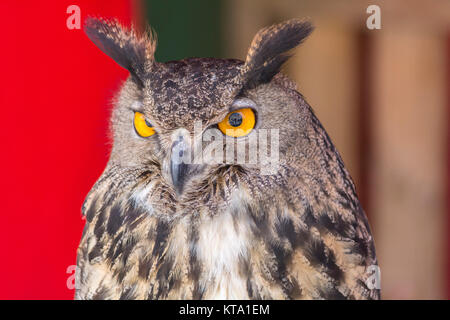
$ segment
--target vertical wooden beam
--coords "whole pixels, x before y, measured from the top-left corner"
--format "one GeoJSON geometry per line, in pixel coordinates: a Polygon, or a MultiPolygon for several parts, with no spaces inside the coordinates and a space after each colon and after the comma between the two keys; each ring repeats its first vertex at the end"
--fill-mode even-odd
{"type": "Polygon", "coordinates": [[[371,211],[376,218],[374,227],[377,252],[381,269],[383,294],[385,298],[404,299],[439,299],[445,296],[445,231],[447,221],[445,205],[446,157],[446,134],[447,130],[445,78],[446,62],[445,37],[433,30],[408,24],[392,26],[376,32],[373,56],[374,60],[374,90],[372,119],[374,143],[373,148],[371,179],[371,211]]]}
{"type": "Polygon", "coordinates": [[[447,228],[446,232],[447,236],[446,251],[446,279],[447,299],[450,299],[450,32],[447,35],[447,77],[446,81],[447,89],[447,139],[446,143],[447,155],[447,179],[446,190],[447,194],[446,198],[447,212],[447,228]]]}
{"type": "Polygon", "coordinates": [[[371,64],[373,60],[372,51],[372,46],[373,38],[370,33],[366,30],[360,32],[358,36],[358,85],[359,89],[358,96],[358,132],[357,137],[358,141],[359,165],[359,188],[358,193],[361,203],[370,219],[370,213],[369,211],[370,205],[369,179],[371,152],[372,152],[371,125],[372,101],[373,97],[372,82],[372,71],[371,64]]]}

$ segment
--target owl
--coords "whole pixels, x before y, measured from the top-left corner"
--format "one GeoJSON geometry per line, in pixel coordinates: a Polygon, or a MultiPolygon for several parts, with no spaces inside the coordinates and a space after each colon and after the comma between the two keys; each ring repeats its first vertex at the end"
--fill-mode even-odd
{"type": "Polygon", "coordinates": [[[261,29],[252,41],[245,59],[190,58],[162,63],[154,61],[156,42],[152,32],[140,32],[123,26],[115,20],[88,18],[85,24],[85,32],[95,45],[130,73],[116,97],[111,117],[112,148],[106,168],[85,199],[82,209],[86,222],[77,253],[76,299],[378,299],[381,291],[370,284],[371,268],[377,265],[374,243],[365,214],[358,199],[353,182],[335,146],[303,96],[297,91],[295,83],[279,71],[293,50],[314,30],[308,20],[294,19],[261,29]],[[259,144],[254,148],[254,141],[263,141],[266,136],[265,145],[276,157],[273,163],[259,163],[264,157],[259,144]],[[213,156],[203,156],[214,142],[213,156]],[[244,150],[244,156],[238,156],[238,150],[244,150]],[[274,163],[273,170],[265,170],[274,163]]]}

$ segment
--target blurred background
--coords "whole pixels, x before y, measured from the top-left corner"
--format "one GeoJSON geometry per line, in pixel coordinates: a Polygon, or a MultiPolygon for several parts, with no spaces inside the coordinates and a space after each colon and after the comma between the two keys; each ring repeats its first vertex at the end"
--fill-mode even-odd
{"type": "Polygon", "coordinates": [[[75,263],[76,251],[84,222],[79,211],[85,196],[104,168],[109,153],[108,126],[112,98],[128,74],[97,49],[79,29],[70,29],[66,26],[69,5],[78,5],[82,21],[89,15],[116,17],[128,25],[132,22],[141,25],[148,21],[158,35],[157,61],[165,61],[195,56],[244,59],[249,45],[256,32],[264,26],[294,17],[309,17],[317,28],[312,35],[295,53],[283,71],[298,83],[298,88],[313,108],[339,150],[357,186],[358,193],[369,218],[374,236],[381,272],[382,295],[383,299],[448,299],[450,295],[450,125],[450,0],[394,0],[386,1],[344,0],[193,0],[187,1],[134,0],[58,1],[3,1],[0,5],[2,80],[0,88],[2,154],[0,158],[2,206],[0,210],[0,299],[72,299],[74,293],[68,268],[75,263]],[[381,10],[381,29],[369,30],[366,25],[368,5],[378,5],[381,10]]]}

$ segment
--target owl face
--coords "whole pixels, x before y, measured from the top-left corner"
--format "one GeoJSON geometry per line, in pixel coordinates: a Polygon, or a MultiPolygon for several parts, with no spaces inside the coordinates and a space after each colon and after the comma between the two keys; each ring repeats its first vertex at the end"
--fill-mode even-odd
{"type": "Polygon", "coordinates": [[[261,175],[260,138],[270,143],[275,137],[277,144],[265,151],[270,162],[281,161],[285,164],[290,152],[296,152],[292,149],[305,127],[304,123],[305,118],[300,116],[308,110],[293,103],[285,83],[280,81],[265,85],[242,94],[229,94],[227,89],[232,88],[243,62],[233,60],[189,59],[159,66],[162,71],[156,75],[151,73],[145,83],[145,88],[140,88],[130,81],[125,85],[112,119],[114,136],[114,146],[111,158],[123,166],[139,166],[144,167],[148,164],[159,164],[163,178],[180,194],[189,187],[189,180],[208,179],[219,167],[238,166],[249,175],[261,175]],[[238,159],[238,151],[244,150],[244,156],[238,159]],[[279,153],[276,158],[270,158],[275,153],[279,153]],[[210,149],[215,142],[215,150],[210,149]]]}
{"type": "Polygon", "coordinates": [[[228,59],[196,58],[160,63],[154,61],[153,55],[155,48],[151,36],[139,37],[132,31],[125,30],[115,22],[90,19],[86,27],[86,33],[101,49],[130,71],[131,75],[119,94],[112,118],[112,128],[114,140],[110,162],[123,167],[156,167],[165,183],[179,196],[187,192],[193,192],[223,169],[232,167],[246,173],[247,177],[260,176],[263,168],[267,165],[268,153],[272,156],[268,163],[288,165],[297,152],[293,146],[298,146],[309,111],[299,95],[294,93],[294,84],[278,73],[281,66],[287,58],[285,52],[300,43],[311,31],[310,23],[295,20],[281,26],[264,29],[256,36],[250,48],[246,61],[228,59]],[[266,149],[260,148],[262,142],[266,149]]]}

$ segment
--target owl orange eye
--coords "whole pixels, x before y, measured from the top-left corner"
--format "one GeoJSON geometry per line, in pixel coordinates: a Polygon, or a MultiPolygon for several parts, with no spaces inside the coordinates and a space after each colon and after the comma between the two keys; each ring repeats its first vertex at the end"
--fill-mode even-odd
{"type": "Polygon", "coordinates": [[[156,133],[154,129],[151,125],[145,118],[143,114],[139,112],[135,112],[134,119],[134,126],[137,133],[142,137],[147,137],[151,136],[156,133]]]}
{"type": "Polygon", "coordinates": [[[233,137],[240,137],[248,135],[251,132],[255,125],[255,114],[253,110],[249,108],[243,108],[230,112],[225,118],[225,119],[218,124],[219,129],[226,135],[233,137]]]}

